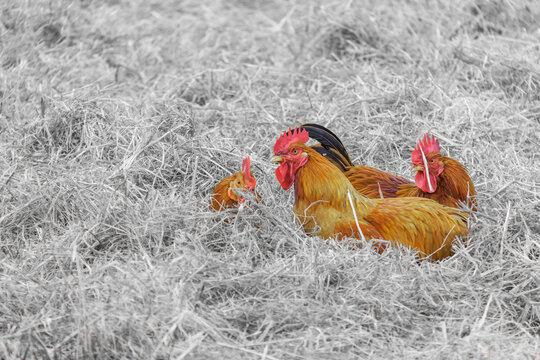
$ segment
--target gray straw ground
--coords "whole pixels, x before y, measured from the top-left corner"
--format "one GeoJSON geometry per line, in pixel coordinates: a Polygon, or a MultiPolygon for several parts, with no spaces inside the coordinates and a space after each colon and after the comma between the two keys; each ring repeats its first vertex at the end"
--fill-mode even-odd
{"type": "Polygon", "coordinates": [[[448,1],[272,1],[51,0],[29,1],[0,1],[0,358],[7,359],[346,359],[358,358],[536,359],[540,358],[540,8],[537,1],[476,0],[448,1]],[[281,190],[269,160],[275,140],[286,128],[306,122],[321,123],[340,136],[354,161],[412,178],[410,156],[417,139],[428,131],[439,138],[443,152],[467,165],[479,193],[479,211],[470,217],[471,237],[455,243],[456,255],[438,263],[420,262],[409,249],[393,248],[380,255],[364,243],[353,251],[354,238],[342,243],[307,236],[292,219],[293,192],[281,190]],[[263,205],[246,195],[248,206],[240,211],[214,212],[208,208],[211,190],[219,180],[239,170],[244,156],[250,155],[263,205]]]}

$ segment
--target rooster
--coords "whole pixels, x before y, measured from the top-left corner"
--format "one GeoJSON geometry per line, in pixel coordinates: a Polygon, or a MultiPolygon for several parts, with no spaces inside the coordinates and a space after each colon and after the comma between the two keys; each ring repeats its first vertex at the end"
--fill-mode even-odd
{"type": "Polygon", "coordinates": [[[310,139],[305,129],[296,128],[285,132],[274,144],[274,155],[270,161],[280,164],[274,172],[283,189],[287,190],[294,185],[295,201],[293,209],[307,233],[315,233],[324,238],[336,236],[340,239],[344,237],[353,237],[365,239],[380,239],[416,249],[421,257],[428,257],[433,260],[440,260],[452,254],[452,240],[459,236],[466,236],[469,232],[467,225],[467,213],[460,210],[448,207],[426,198],[414,197],[371,199],[357,191],[342,171],[315,149],[304,144],[310,139]]]}
{"type": "Polygon", "coordinates": [[[426,133],[423,139],[419,140],[412,154],[413,171],[416,171],[415,182],[410,181],[402,177],[391,174],[372,167],[359,165],[354,166],[343,144],[335,134],[321,125],[313,124],[305,124],[300,127],[305,129],[311,137],[321,143],[311,147],[327,158],[343,172],[357,191],[371,198],[384,197],[388,198],[399,197],[422,197],[432,199],[446,206],[459,207],[463,202],[471,209],[476,212],[476,191],[472,181],[465,167],[457,161],[441,154],[438,141],[426,133]]]}
{"type": "Polygon", "coordinates": [[[214,189],[212,195],[211,208],[218,211],[227,208],[232,208],[237,206],[245,201],[243,197],[236,192],[236,190],[249,191],[255,193],[256,179],[252,176],[250,168],[250,158],[246,157],[243,161],[242,166],[242,170],[225,178],[218,183],[214,189]]]}

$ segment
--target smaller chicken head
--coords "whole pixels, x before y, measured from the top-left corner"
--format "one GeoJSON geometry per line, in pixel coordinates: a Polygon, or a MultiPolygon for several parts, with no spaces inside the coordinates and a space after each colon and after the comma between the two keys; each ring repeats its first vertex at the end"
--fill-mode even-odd
{"type": "Polygon", "coordinates": [[[231,199],[240,203],[242,203],[246,200],[243,197],[237,194],[236,189],[244,191],[250,191],[254,194],[256,184],[256,180],[251,173],[250,166],[250,158],[246,157],[243,161],[242,166],[242,170],[235,174],[234,179],[230,182],[227,194],[231,199]]]}
{"type": "Polygon", "coordinates": [[[414,166],[412,170],[417,172],[415,176],[415,182],[418,187],[425,192],[432,193],[436,191],[437,185],[437,179],[444,169],[444,165],[440,152],[440,147],[437,139],[426,134],[425,134],[423,139],[420,139],[412,153],[411,159],[414,166]]]}
{"type": "Polygon", "coordinates": [[[297,170],[303,166],[308,160],[308,154],[302,149],[305,147],[305,143],[309,140],[309,136],[306,130],[296,127],[295,129],[286,131],[279,137],[274,146],[274,151],[275,155],[271,158],[271,162],[280,163],[280,166],[277,167],[275,171],[276,177],[280,183],[283,189],[287,190],[291,187],[295,180],[297,170]]]}

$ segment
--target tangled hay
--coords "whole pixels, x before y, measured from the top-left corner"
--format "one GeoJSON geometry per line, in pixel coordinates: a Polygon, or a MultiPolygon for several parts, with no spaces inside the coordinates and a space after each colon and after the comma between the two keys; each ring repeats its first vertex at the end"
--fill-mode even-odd
{"type": "Polygon", "coordinates": [[[467,0],[456,3],[375,1],[301,4],[284,0],[248,2],[239,0],[228,2],[129,1],[81,2],[46,1],[1,3],[0,84],[0,300],[2,304],[0,353],[2,358],[286,359],[415,358],[537,358],[540,344],[540,224],[538,148],[540,144],[540,112],[538,56],[538,5],[533,1],[516,2],[467,0]],[[455,244],[456,255],[439,263],[419,262],[412,251],[393,247],[380,256],[367,245],[351,252],[350,244],[308,237],[292,219],[292,193],[281,190],[269,161],[275,139],[285,128],[307,122],[322,123],[342,138],[354,161],[406,176],[410,170],[410,153],[417,139],[428,130],[439,138],[443,152],[467,165],[478,191],[480,208],[471,221],[471,239],[455,244]],[[249,154],[264,204],[249,197],[243,210],[217,213],[208,209],[211,189],[224,177],[239,170],[242,159],[249,154]]]}

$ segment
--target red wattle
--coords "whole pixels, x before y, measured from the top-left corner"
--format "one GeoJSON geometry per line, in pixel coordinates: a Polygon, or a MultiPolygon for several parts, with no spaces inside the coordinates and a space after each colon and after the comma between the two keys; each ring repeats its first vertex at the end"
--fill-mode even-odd
{"type": "Polygon", "coordinates": [[[294,170],[291,163],[287,162],[283,162],[280,166],[275,169],[275,173],[276,177],[284,190],[287,190],[293,185],[295,178],[294,170]]]}
{"type": "Polygon", "coordinates": [[[432,190],[430,191],[428,180],[426,174],[422,171],[418,171],[415,176],[415,184],[423,191],[429,193],[434,193],[437,187],[437,177],[433,174],[430,171],[429,179],[431,183],[432,190]]]}

